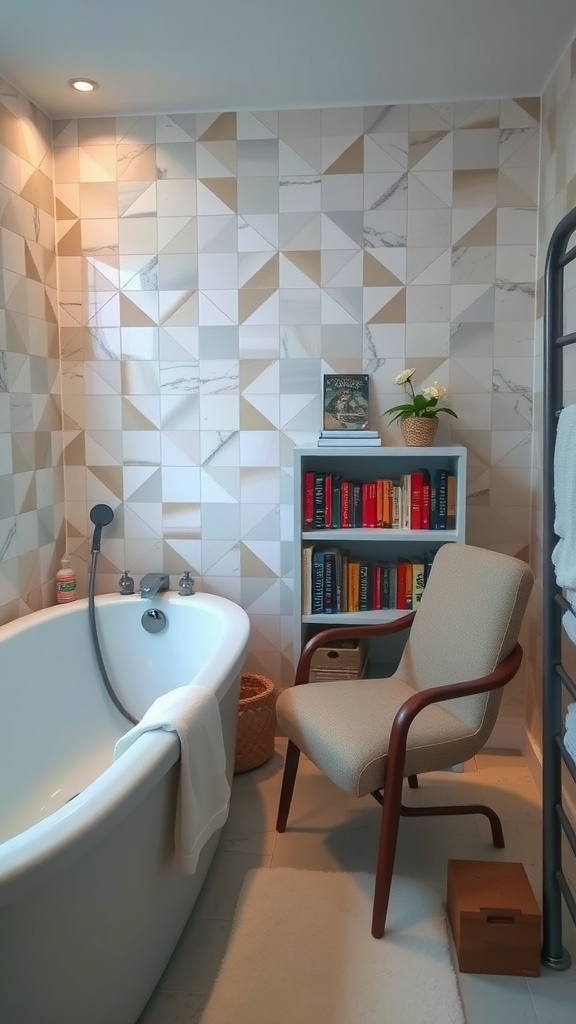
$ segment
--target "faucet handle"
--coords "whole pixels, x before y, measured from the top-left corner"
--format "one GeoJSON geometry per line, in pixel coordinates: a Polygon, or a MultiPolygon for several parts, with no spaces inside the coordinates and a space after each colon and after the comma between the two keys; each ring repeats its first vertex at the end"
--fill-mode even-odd
{"type": "Polygon", "coordinates": [[[119,581],[120,593],[122,595],[134,595],[134,580],[125,569],[119,581]]]}
{"type": "Polygon", "coordinates": [[[190,571],[185,571],[179,581],[179,594],[182,596],[192,596],[194,593],[194,588],[195,580],[190,575],[190,571]]]}

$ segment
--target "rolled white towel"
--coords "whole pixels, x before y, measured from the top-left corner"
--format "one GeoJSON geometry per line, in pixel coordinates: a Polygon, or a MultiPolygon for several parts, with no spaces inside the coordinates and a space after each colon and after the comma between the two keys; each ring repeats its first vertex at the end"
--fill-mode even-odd
{"type": "MultiPolygon", "coordinates": [[[[576,612],[576,517],[573,512],[576,504],[576,404],[562,408],[558,419],[554,455],[554,494],[555,508],[554,531],[559,538],[552,553],[552,559],[555,569],[556,582],[564,591],[566,599],[576,612]]],[[[566,611],[562,618],[562,625],[572,642],[576,643],[576,615],[566,611]]]]}

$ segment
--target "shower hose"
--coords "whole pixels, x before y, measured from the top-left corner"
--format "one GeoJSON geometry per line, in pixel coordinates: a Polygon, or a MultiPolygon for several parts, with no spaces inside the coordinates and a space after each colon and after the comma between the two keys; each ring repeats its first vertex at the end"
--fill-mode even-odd
{"type": "Polygon", "coordinates": [[[99,641],[96,621],[94,597],[96,573],[96,568],[99,550],[92,550],[92,554],[88,584],[88,608],[90,628],[94,651],[103,683],[108,694],[114,705],[127,720],[133,724],[138,724],[138,720],[126,709],[116,693],[108,675],[103,659],[99,641]]]}

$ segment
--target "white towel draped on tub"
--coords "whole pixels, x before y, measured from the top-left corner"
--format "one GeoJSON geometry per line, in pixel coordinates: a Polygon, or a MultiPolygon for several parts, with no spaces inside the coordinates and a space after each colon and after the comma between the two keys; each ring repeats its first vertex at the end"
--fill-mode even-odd
{"type": "Polygon", "coordinates": [[[177,732],[180,742],[180,771],[175,828],[175,845],[181,869],[184,873],[194,874],[202,848],[209,839],[226,821],[230,796],[230,788],[225,774],[226,762],[219,707],[215,694],[203,688],[190,685],[177,688],[157,698],[145,714],[140,722],[119,739],[114,749],[114,761],[127,750],[143,732],[158,729],[177,732]]]}
{"type": "MultiPolygon", "coordinates": [[[[565,591],[565,596],[576,613],[576,404],[562,408],[558,421],[554,457],[554,487],[555,513],[554,530],[559,538],[552,554],[552,559],[555,569],[557,585],[565,591]]],[[[576,643],[576,616],[569,612],[565,612],[562,619],[563,626],[570,639],[576,643]]]]}

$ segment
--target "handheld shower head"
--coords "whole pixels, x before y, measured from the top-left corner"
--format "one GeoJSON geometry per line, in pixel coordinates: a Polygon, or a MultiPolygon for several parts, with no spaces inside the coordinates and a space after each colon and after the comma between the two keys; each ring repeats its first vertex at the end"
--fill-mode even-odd
{"type": "Polygon", "coordinates": [[[100,551],[101,533],[103,527],[109,525],[112,521],[114,517],[113,510],[108,506],[104,504],[98,504],[91,509],[90,514],[90,520],[95,526],[92,542],[91,552],[100,551]]]}

